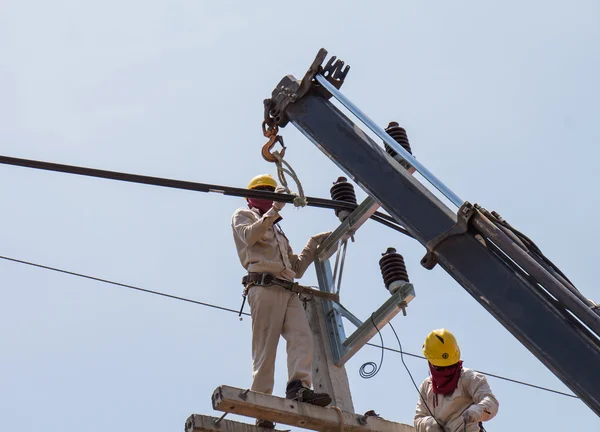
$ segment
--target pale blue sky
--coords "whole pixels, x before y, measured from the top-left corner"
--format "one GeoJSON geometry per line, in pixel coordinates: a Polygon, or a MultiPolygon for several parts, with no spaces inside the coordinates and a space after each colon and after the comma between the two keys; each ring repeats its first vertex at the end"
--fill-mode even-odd
{"type": "MultiPolygon", "coordinates": [[[[0,0],[0,154],[120,171],[243,187],[254,174],[275,171],[260,158],[262,101],[285,74],[302,75],[321,46],[353,66],[342,91],[382,126],[395,119],[407,129],[415,155],[459,196],[500,212],[507,220],[533,238],[587,296],[600,300],[596,271],[598,154],[600,5],[593,1],[418,2],[386,1],[333,3],[308,1],[301,3],[109,0],[101,2],[0,0]]],[[[122,430],[179,431],[190,413],[211,414],[210,394],[220,384],[247,387],[250,383],[250,320],[238,321],[236,315],[1,261],[0,329],[2,382],[0,394],[1,430],[12,431],[28,427],[60,432],[122,430]]],[[[85,273],[235,308],[239,307],[242,270],[236,256],[229,225],[231,213],[244,202],[239,199],[0,166],[2,229],[0,233],[0,254],[85,273]]],[[[349,249],[342,293],[343,303],[363,320],[387,298],[376,263],[388,245],[402,252],[418,294],[405,316],[393,320],[407,351],[419,353],[425,335],[433,328],[446,327],[457,334],[467,366],[565,391],[564,386],[440,268],[428,272],[419,266],[423,247],[374,223],[366,224],[349,249]]],[[[488,431],[567,430],[600,430],[600,420],[582,402],[490,378],[501,405],[499,416],[486,426],[488,431]]],[[[374,409],[388,419],[411,424],[417,396],[397,354],[386,353],[382,372],[371,380],[362,380],[356,371],[364,361],[379,359],[380,351],[367,347],[347,364],[356,410],[374,409]]],[[[283,130],[290,161],[302,179],[308,195],[326,197],[340,170],[291,126],[283,130]]],[[[313,233],[335,228],[337,221],[332,211],[285,207],[283,226],[297,251],[313,233]]],[[[284,350],[280,350],[275,391],[281,395],[286,381],[284,350]]],[[[417,381],[428,374],[425,361],[406,359],[417,381]]],[[[387,346],[396,347],[391,331],[383,331],[387,346]]],[[[313,269],[302,281],[315,283],[313,269]]]]}

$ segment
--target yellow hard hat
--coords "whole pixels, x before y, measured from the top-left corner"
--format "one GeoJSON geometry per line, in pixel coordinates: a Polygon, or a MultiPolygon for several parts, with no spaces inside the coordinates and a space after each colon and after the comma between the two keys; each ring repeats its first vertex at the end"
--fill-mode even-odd
{"type": "Polygon", "coordinates": [[[436,329],[429,333],[423,346],[423,353],[426,358],[432,365],[442,367],[454,365],[460,361],[461,353],[455,337],[451,332],[445,329],[436,329]]]}
{"type": "Polygon", "coordinates": [[[269,186],[275,188],[277,187],[277,183],[275,179],[269,174],[262,174],[255,177],[250,181],[248,185],[248,189],[254,189],[258,187],[265,186],[269,186]]]}

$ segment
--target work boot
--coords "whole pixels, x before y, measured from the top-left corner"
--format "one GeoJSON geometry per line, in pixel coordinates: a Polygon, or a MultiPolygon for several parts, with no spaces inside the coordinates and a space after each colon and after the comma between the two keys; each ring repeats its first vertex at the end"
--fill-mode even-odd
{"type": "Polygon", "coordinates": [[[274,429],[275,425],[273,422],[266,420],[257,419],[255,424],[256,424],[257,427],[260,427],[270,429],[274,429]]]}
{"type": "Polygon", "coordinates": [[[316,393],[312,390],[303,386],[301,380],[295,380],[287,384],[286,391],[286,398],[294,400],[294,401],[303,402],[319,406],[324,407],[330,404],[332,400],[328,394],[324,393],[316,393]]]}

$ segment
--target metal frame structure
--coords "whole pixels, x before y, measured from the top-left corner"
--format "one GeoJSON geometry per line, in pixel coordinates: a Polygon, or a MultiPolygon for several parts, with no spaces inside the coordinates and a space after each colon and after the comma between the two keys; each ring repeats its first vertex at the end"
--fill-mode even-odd
{"type": "MultiPolygon", "coordinates": [[[[368,321],[363,322],[340,304],[335,302],[326,300],[322,301],[323,309],[329,336],[329,341],[332,351],[334,364],[341,367],[357,352],[383,327],[401,311],[406,314],[405,309],[409,302],[414,299],[415,293],[413,284],[406,282],[379,308],[373,313],[368,321]],[[342,317],[346,318],[358,328],[350,336],[346,337],[342,317]]],[[[378,209],[379,205],[370,195],[356,208],[326,240],[321,246],[315,264],[319,287],[323,291],[332,293],[336,292],[335,285],[329,260],[336,248],[340,243],[348,240],[378,209]]]]}
{"type": "MultiPolygon", "coordinates": [[[[316,264],[321,290],[333,291],[330,265],[327,261],[336,242],[358,228],[375,206],[373,200],[380,205],[418,241],[427,249],[422,265],[430,269],[438,263],[451,276],[587,405],[600,417],[600,387],[594,378],[600,361],[600,318],[589,302],[545,263],[497,224],[485,209],[463,201],[451,191],[352,103],[339,91],[349,68],[334,57],[324,67],[320,66],[328,53],[322,49],[301,81],[289,75],[283,78],[265,104],[265,122],[282,127],[290,122],[374,199],[358,207],[347,222],[343,223],[323,246],[316,264]],[[460,210],[454,213],[366,134],[328,99],[332,97],[338,100],[409,163],[460,210]]],[[[363,323],[354,335],[347,339],[340,319],[344,315],[357,325],[358,320],[338,305],[326,301],[324,307],[337,364],[343,364],[370,336],[363,323]]],[[[380,324],[400,306],[399,299],[390,300],[395,306],[390,309],[380,308],[380,324]]],[[[414,293],[409,290],[403,293],[406,302],[414,293]]]]}

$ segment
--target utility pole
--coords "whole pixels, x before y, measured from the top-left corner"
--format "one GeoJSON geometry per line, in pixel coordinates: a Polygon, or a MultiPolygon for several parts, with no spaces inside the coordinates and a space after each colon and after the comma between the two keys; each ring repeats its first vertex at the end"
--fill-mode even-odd
{"type": "MultiPolygon", "coordinates": [[[[376,330],[369,322],[363,323],[335,301],[314,296],[307,304],[306,311],[312,333],[314,346],[313,377],[315,391],[328,393],[332,398],[331,407],[320,407],[279,397],[228,386],[219,386],[212,395],[213,408],[224,413],[220,418],[195,414],[186,419],[185,432],[256,432],[263,429],[252,425],[223,419],[229,413],[263,419],[282,424],[323,432],[341,430],[357,432],[413,432],[412,426],[390,421],[378,417],[355,414],[348,378],[343,364],[375,334],[376,330]],[[359,328],[350,337],[346,338],[341,316],[346,317],[359,328]]],[[[371,198],[367,199],[352,212],[344,216],[342,223],[320,247],[314,263],[320,291],[339,294],[334,282],[340,281],[347,241],[356,231],[380,206],[371,198]],[[335,280],[329,259],[337,250],[335,280]]],[[[414,295],[412,284],[405,283],[373,315],[379,325],[384,325],[403,308],[414,295]]]]}
{"type": "MultiPolygon", "coordinates": [[[[231,413],[316,431],[391,432],[413,432],[413,426],[393,422],[374,415],[355,414],[345,363],[357,352],[384,326],[401,311],[405,313],[407,305],[415,296],[414,286],[407,279],[403,258],[392,248],[388,249],[382,261],[393,264],[394,272],[382,270],[385,284],[391,295],[387,301],[373,313],[367,322],[363,322],[341,305],[339,298],[344,262],[349,240],[353,242],[355,233],[379,209],[380,203],[370,195],[361,204],[357,203],[353,187],[344,177],[340,177],[331,189],[332,199],[347,202],[356,206],[353,211],[347,210],[335,211],[341,223],[320,246],[314,263],[320,291],[305,302],[307,315],[314,342],[313,381],[314,391],[327,393],[333,398],[330,407],[320,407],[279,397],[224,385],[217,388],[212,395],[212,408],[225,413],[219,418],[195,414],[186,419],[185,432],[218,431],[225,432],[257,432],[261,427],[223,419],[227,414],[231,413]],[[346,337],[342,316],[358,327],[350,336],[346,337]],[[334,269],[331,268],[330,259],[336,253],[334,269]]],[[[320,52],[306,76],[318,71],[326,53],[320,52]]],[[[268,123],[270,110],[265,108],[265,123],[268,123]]],[[[302,97],[300,88],[294,97],[302,97]]],[[[313,78],[302,81],[311,84],[313,78]]]]}

